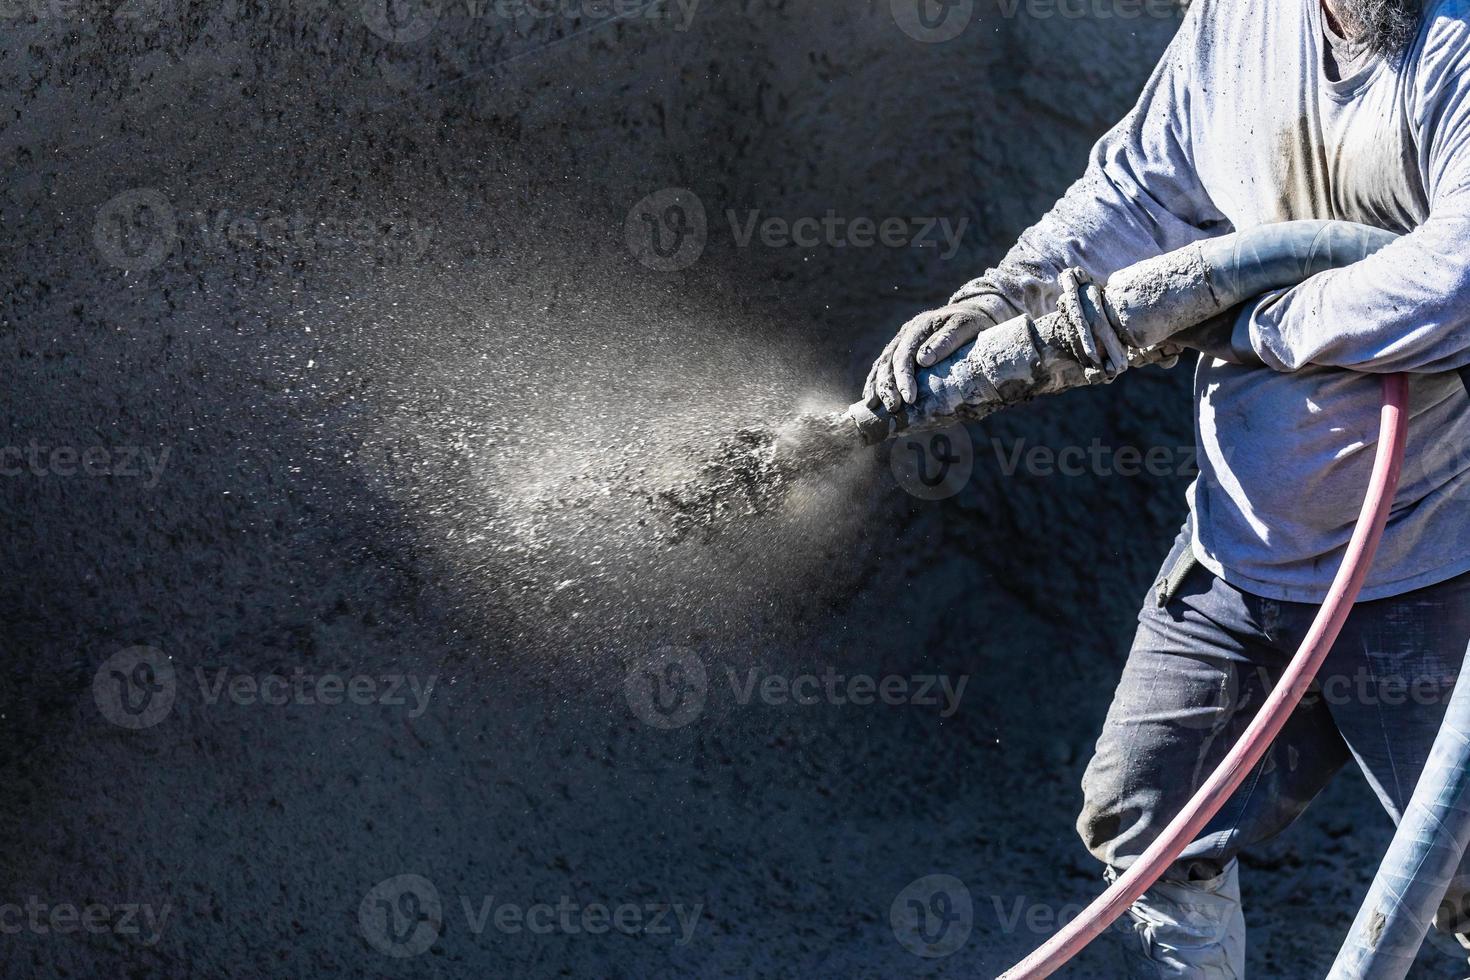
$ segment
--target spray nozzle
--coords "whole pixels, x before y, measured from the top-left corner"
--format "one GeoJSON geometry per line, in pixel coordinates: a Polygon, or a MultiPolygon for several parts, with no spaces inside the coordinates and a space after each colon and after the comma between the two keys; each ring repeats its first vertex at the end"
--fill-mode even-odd
{"type": "Polygon", "coordinates": [[[882,443],[908,427],[909,421],[907,412],[902,410],[897,414],[889,412],[878,396],[874,395],[867,400],[855,402],[845,411],[845,417],[854,424],[863,443],[870,446],[882,443]]]}

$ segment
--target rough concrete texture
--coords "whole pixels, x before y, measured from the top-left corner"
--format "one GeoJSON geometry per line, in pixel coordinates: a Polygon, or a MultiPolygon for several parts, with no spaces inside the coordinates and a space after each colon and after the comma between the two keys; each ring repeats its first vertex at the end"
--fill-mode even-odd
{"type": "MultiPolygon", "coordinates": [[[[999,973],[1099,884],[1071,830],[1080,776],[1128,643],[1132,613],[1183,511],[1183,477],[1007,475],[996,448],[1189,445],[1186,372],[1144,371],[974,426],[975,473],[958,497],[930,504],[899,491],[881,452],[798,494],[776,520],[739,521],[675,541],[584,481],[621,470],[657,488],[689,477],[704,448],[746,426],[850,402],[871,357],[903,318],[942,299],[986,264],[1079,173],[1089,142],[1123,111],[1176,25],[1174,18],[1045,17],[986,2],[956,40],[922,45],[897,28],[888,3],[705,2],[688,22],[558,15],[514,21],[448,2],[424,37],[382,38],[357,4],[133,1],[120,5],[6,3],[0,38],[0,336],[5,344],[4,445],[106,449],[115,476],[20,472],[5,477],[3,718],[0,903],[106,907],[104,927],[6,930],[0,973],[11,977],[972,976],[999,973]],[[739,230],[754,209],[764,216],[968,217],[958,249],[741,245],[739,230]],[[747,683],[831,669],[846,675],[969,678],[958,706],[766,703],[747,683]],[[707,246],[691,265],[662,272],[634,261],[624,234],[636,201],[667,188],[688,188],[708,212],[707,246]],[[952,956],[923,959],[898,941],[889,913],[910,881],[952,874],[972,895],[972,932],[952,956]],[[532,931],[476,922],[481,909],[561,904],[697,909],[693,930],[532,931]],[[695,652],[709,679],[703,713],[677,728],[640,720],[636,666],[665,646],[695,652]],[[260,704],[255,685],[299,673],[359,682],[357,703],[260,704]],[[419,955],[394,959],[373,946],[383,909],[430,930],[419,955]],[[134,730],[113,691],[163,690],[172,667],[172,705],[134,730]],[[434,685],[426,708],[381,702],[403,678],[434,685]],[[441,914],[393,890],[407,873],[432,881],[441,914]],[[163,461],[155,482],[120,465],[129,446],[163,461]],[[156,651],[152,675],[117,656],[139,645],[156,651]],[[154,938],[131,904],[169,913],[154,938]]],[[[1253,976],[1316,976],[1327,966],[1389,831],[1359,780],[1345,776],[1291,834],[1246,861],[1253,976]]],[[[1069,976],[1113,976],[1102,953],[1088,953],[1069,976]]]]}

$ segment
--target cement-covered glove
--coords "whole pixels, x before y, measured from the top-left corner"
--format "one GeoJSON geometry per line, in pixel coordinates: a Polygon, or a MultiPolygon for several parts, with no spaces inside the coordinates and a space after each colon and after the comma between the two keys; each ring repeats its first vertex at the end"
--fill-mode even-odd
{"type": "Polygon", "coordinates": [[[976,337],[981,331],[1012,318],[1017,311],[998,295],[984,294],[923,313],[905,323],[875,361],[868,374],[863,391],[865,401],[876,395],[890,412],[899,410],[904,404],[916,404],[920,394],[917,379],[918,369],[934,367],[976,337]]]}
{"type": "Polygon", "coordinates": [[[902,429],[929,428],[955,421],[980,419],[995,411],[1045,395],[1085,386],[1109,382],[1131,367],[1177,361],[1177,346],[1160,342],[1142,348],[1129,341],[1120,314],[1106,298],[1103,290],[1080,269],[1067,269],[1060,276],[1057,312],[1037,320],[1023,314],[978,332],[975,338],[935,366],[918,371],[913,398],[890,410],[886,399],[871,395],[848,410],[866,441],[876,442],[902,429]]]}

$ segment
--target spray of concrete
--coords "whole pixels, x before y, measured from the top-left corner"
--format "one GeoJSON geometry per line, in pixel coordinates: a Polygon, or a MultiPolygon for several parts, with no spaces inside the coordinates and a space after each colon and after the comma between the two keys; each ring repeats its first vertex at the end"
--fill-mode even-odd
{"type": "Polygon", "coordinates": [[[853,450],[860,448],[852,422],[840,413],[812,413],[798,415],[777,426],[756,426],[739,429],[733,436],[720,441],[697,468],[696,475],[659,490],[650,501],[667,507],[672,521],[671,541],[680,541],[696,532],[710,533],[733,519],[760,517],[780,507],[803,481],[817,478],[849,458],[853,450]]]}
{"type": "MultiPolygon", "coordinates": [[[[415,289],[413,350],[358,351],[369,400],[344,407],[341,430],[352,435],[352,460],[371,490],[361,500],[388,502],[395,513],[378,523],[427,567],[421,576],[454,597],[457,623],[492,641],[593,674],[619,664],[618,650],[645,651],[670,643],[708,649],[712,637],[751,650],[795,643],[792,621],[819,622],[819,612],[850,588],[866,541],[885,528],[864,519],[887,485],[873,478],[883,460],[863,447],[841,409],[851,397],[839,378],[814,391],[811,380],[835,373],[828,352],[781,343],[779,330],[756,317],[645,295],[602,281],[594,298],[547,297],[545,278],[578,281],[539,269],[529,292],[499,284],[468,303],[462,290],[451,306],[426,289],[415,289]]],[[[367,343],[405,333],[385,328],[363,332],[367,343]]]]}

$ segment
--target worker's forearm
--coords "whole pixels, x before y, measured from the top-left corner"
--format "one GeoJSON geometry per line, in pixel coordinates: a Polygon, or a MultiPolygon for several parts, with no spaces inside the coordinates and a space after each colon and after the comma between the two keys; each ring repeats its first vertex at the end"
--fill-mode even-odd
{"type": "Polygon", "coordinates": [[[955,292],[952,303],[991,295],[1004,304],[1009,315],[1043,316],[1055,308],[1062,270],[1079,268],[1100,282],[1118,270],[1206,237],[1207,233],[1153,199],[1126,165],[1127,152],[1115,146],[1117,139],[1130,138],[1127,120],[1094,150],[1094,161],[1088,170],[1038,223],[1027,229],[999,265],[955,292]]]}
{"type": "Polygon", "coordinates": [[[1261,304],[1236,327],[1236,346],[1245,345],[1270,368],[1289,373],[1309,364],[1378,373],[1407,372],[1435,373],[1458,369],[1470,363],[1470,219],[1431,218],[1423,227],[1373,256],[1346,268],[1323,273],[1261,304]]]}
{"type": "Polygon", "coordinates": [[[1000,264],[958,290],[954,302],[991,294],[1004,299],[1011,315],[1044,316],[1054,308],[1059,292],[1059,278],[1064,268],[1080,269],[1096,281],[1105,282],[1115,271],[1207,237],[1230,231],[1230,224],[1205,191],[1191,155],[1189,91],[1200,48],[1207,45],[1199,8],[1190,10],[1129,114],[1100,139],[1092,149],[1085,172],[1043,218],[1024,233],[1000,264]]]}

